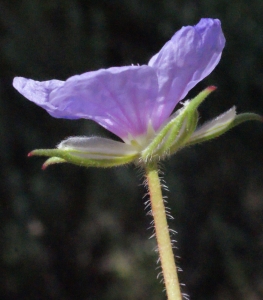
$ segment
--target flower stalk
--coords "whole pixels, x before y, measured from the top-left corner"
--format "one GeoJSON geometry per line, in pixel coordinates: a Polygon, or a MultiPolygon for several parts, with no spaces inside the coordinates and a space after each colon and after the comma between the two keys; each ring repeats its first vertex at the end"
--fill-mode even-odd
{"type": "Polygon", "coordinates": [[[158,167],[157,162],[152,162],[145,165],[146,177],[151,204],[151,208],[152,214],[154,221],[155,233],[157,241],[158,248],[164,282],[166,289],[168,300],[181,300],[182,298],[177,272],[177,268],[175,262],[169,230],[167,220],[165,207],[162,195],[160,179],[158,173],[158,167]]]}

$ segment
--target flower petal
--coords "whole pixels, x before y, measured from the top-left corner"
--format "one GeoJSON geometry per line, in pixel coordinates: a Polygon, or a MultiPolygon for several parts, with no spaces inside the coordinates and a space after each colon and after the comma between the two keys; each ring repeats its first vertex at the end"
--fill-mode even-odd
{"type": "Polygon", "coordinates": [[[166,118],[169,116],[178,102],[185,97],[189,90],[205,77],[211,73],[220,60],[221,54],[225,44],[225,39],[221,27],[220,21],[216,19],[201,19],[199,23],[195,26],[187,26],[175,33],[171,40],[166,43],[159,53],[152,57],[148,64],[156,70],[159,83],[159,96],[151,118],[154,128],[158,129],[166,118]]]}
{"type": "Polygon", "coordinates": [[[21,77],[15,77],[13,81],[13,85],[16,90],[29,100],[35,103],[43,108],[51,114],[56,108],[49,100],[49,94],[54,90],[64,85],[64,81],[56,80],[45,81],[41,82],[21,77]]]}
{"type": "Polygon", "coordinates": [[[146,133],[152,109],[157,97],[158,89],[157,77],[155,72],[150,66],[127,66],[123,67],[116,67],[89,72],[71,77],[64,82],[54,80],[42,82],[35,81],[23,78],[15,78],[14,83],[14,87],[22,94],[30,100],[47,110],[52,117],[73,119],[80,118],[92,119],[110,131],[114,133],[126,141],[132,138],[146,133]]]}

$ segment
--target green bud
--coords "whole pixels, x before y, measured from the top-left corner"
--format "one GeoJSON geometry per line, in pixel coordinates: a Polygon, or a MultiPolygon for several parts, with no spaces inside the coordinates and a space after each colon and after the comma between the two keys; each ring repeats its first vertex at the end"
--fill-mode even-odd
{"type": "Polygon", "coordinates": [[[40,149],[32,151],[28,156],[43,156],[52,157],[44,163],[43,168],[44,168],[51,164],[67,162],[82,166],[91,167],[109,167],[121,165],[129,163],[135,160],[138,156],[138,151],[131,145],[126,144],[121,142],[114,141],[109,139],[97,137],[72,137],[62,142],[58,145],[58,149],[40,149]]]}

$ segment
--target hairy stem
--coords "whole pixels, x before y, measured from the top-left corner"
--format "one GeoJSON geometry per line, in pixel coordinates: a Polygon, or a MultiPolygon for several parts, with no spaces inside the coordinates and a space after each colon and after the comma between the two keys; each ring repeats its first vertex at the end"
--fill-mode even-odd
{"type": "Polygon", "coordinates": [[[168,300],[181,300],[182,298],[180,287],[177,274],[177,270],[174,258],[167,220],[166,215],[164,203],[162,195],[160,180],[158,174],[158,167],[156,162],[151,162],[145,166],[148,188],[150,196],[151,205],[152,213],[154,220],[155,230],[160,258],[163,276],[167,294],[168,300]]]}

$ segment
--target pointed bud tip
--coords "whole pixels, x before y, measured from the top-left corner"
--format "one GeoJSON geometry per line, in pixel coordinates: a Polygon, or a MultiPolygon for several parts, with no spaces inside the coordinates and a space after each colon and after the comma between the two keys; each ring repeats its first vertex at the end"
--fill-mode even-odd
{"type": "Polygon", "coordinates": [[[48,167],[48,165],[44,163],[41,168],[43,171],[47,169],[46,168],[48,167]]]}
{"type": "Polygon", "coordinates": [[[211,92],[215,91],[217,88],[216,86],[210,86],[206,88],[208,89],[207,90],[211,92]]]}
{"type": "Polygon", "coordinates": [[[28,153],[27,156],[28,157],[32,157],[34,155],[33,152],[34,151],[32,151],[28,153]]]}

